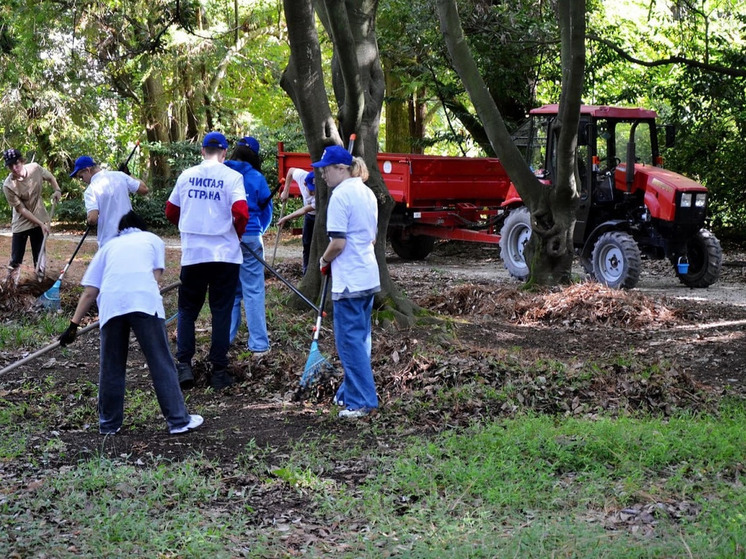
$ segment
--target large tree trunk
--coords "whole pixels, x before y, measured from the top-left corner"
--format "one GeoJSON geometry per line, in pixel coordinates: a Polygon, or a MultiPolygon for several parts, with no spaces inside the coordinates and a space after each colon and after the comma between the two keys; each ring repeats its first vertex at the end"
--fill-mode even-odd
{"type": "MultiPolygon", "coordinates": [[[[160,73],[156,70],[152,70],[145,79],[142,86],[143,94],[143,102],[142,113],[148,141],[169,143],[169,124],[166,98],[160,73]]],[[[150,161],[151,181],[157,186],[165,185],[171,175],[171,168],[165,155],[150,155],[150,161]]]]}
{"type": "MultiPolygon", "coordinates": [[[[353,153],[364,159],[370,172],[367,183],[378,199],[379,216],[376,252],[381,280],[381,292],[376,299],[377,307],[388,305],[399,323],[410,324],[413,318],[413,307],[391,280],[385,260],[386,233],[394,202],[388,192],[377,165],[378,137],[384,91],[384,78],[376,42],[375,23],[378,1],[317,0],[316,7],[319,17],[333,42],[332,81],[339,111],[338,118],[339,130],[335,127],[323,85],[320,50],[310,1],[285,0],[284,5],[291,47],[291,58],[281,82],[283,89],[288,92],[300,115],[311,156],[315,160],[319,159],[325,146],[332,144],[345,145],[352,133],[358,137],[353,153]]],[[[310,259],[314,263],[326,246],[326,213],[328,189],[317,176],[317,217],[310,259]]],[[[309,271],[300,285],[303,290],[313,294],[318,291],[320,276],[317,266],[309,266],[309,271]]]]}
{"type": "Polygon", "coordinates": [[[532,215],[532,236],[524,253],[529,267],[529,283],[550,284],[570,281],[573,253],[572,234],[578,197],[575,174],[575,152],[584,66],[585,0],[560,0],[558,9],[562,38],[563,85],[558,123],[553,132],[558,135],[557,154],[557,169],[554,186],[548,187],[538,181],[514,144],[497,107],[477,68],[462,30],[455,0],[438,0],[438,10],[441,27],[454,67],[460,76],[476,110],[484,124],[490,143],[532,215]]]}
{"type": "Polygon", "coordinates": [[[386,135],[385,142],[385,151],[395,153],[409,153],[412,145],[410,127],[410,122],[407,99],[400,91],[401,81],[395,73],[388,70],[388,65],[384,62],[385,86],[387,94],[385,104],[386,121],[385,126],[386,135]]]}

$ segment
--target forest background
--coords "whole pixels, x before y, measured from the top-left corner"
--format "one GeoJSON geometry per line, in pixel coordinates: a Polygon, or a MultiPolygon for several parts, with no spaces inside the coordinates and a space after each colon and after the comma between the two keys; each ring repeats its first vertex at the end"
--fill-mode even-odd
{"type": "MultiPolygon", "coordinates": [[[[206,131],[220,129],[231,139],[251,134],[259,139],[269,184],[276,184],[276,143],[283,140],[287,150],[307,151],[300,122],[291,100],[279,85],[290,55],[282,3],[275,0],[192,1],[9,1],[0,8],[0,148],[15,147],[52,171],[61,183],[65,198],[56,211],[58,221],[83,224],[82,186],[66,177],[77,155],[88,154],[113,169],[123,161],[138,139],[142,145],[129,168],[151,186],[153,194],[135,206],[154,225],[166,226],[163,205],[179,172],[199,159],[199,139],[206,131]]],[[[583,103],[640,106],[656,110],[662,123],[676,125],[677,146],[664,152],[667,167],[702,182],[710,191],[711,228],[722,239],[742,240],[746,234],[744,201],[746,178],[746,3],[742,0],[663,1],[592,1],[587,2],[587,48],[583,103]]],[[[448,58],[433,2],[427,0],[380,0],[377,27],[386,91],[379,146],[381,151],[480,156],[493,155],[482,126],[448,58]]],[[[560,99],[559,35],[554,2],[529,0],[510,2],[465,0],[458,3],[464,29],[485,81],[510,129],[517,128],[532,107],[560,99]]],[[[330,64],[332,43],[318,24],[323,58],[330,64]]],[[[10,221],[10,211],[4,199],[0,200],[0,221],[10,221]]]]}

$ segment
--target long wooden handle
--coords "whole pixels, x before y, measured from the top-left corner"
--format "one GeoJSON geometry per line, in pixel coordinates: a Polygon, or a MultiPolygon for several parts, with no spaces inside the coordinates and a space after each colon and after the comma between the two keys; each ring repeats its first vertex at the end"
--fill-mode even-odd
{"type": "MultiPolygon", "coordinates": [[[[7,366],[0,371],[0,375],[11,371],[39,357],[60,346],[59,340],[56,341],[46,346],[22,359],[7,366]]],[[[98,328],[100,321],[95,321],[82,329],[76,334],[79,336],[85,334],[94,329],[98,328]]],[[[161,289],[159,293],[163,294],[168,292],[179,286],[182,282],[178,281],[161,289]]]]}

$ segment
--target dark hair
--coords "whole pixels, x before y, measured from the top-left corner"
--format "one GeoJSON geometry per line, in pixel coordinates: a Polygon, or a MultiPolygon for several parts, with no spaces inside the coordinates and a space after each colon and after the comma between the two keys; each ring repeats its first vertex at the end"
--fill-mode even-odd
{"type": "Polygon", "coordinates": [[[125,229],[130,228],[136,228],[144,231],[148,231],[147,225],[142,217],[137,214],[134,210],[131,210],[121,218],[119,222],[118,229],[120,232],[125,229]]]}
{"type": "Polygon", "coordinates": [[[257,153],[247,146],[243,145],[237,145],[232,152],[230,160],[247,162],[256,170],[261,172],[261,167],[262,161],[257,153]]]}

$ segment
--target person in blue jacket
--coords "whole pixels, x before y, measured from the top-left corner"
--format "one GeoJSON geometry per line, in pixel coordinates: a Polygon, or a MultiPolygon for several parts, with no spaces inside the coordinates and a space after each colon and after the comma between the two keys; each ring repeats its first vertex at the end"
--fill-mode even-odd
{"type": "Polygon", "coordinates": [[[241,301],[243,304],[249,333],[247,346],[254,356],[264,355],[271,349],[266,324],[265,297],[265,278],[263,265],[250,251],[264,259],[263,235],[270,225],[273,210],[271,193],[265,178],[260,170],[259,147],[258,141],[252,137],[244,137],[238,142],[229,159],[224,164],[242,174],[249,212],[249,219],[241,240],[241,248],[243,256],[231,319],[230,338],[231,343],[235,340],[241,321],[241,301]]]}

